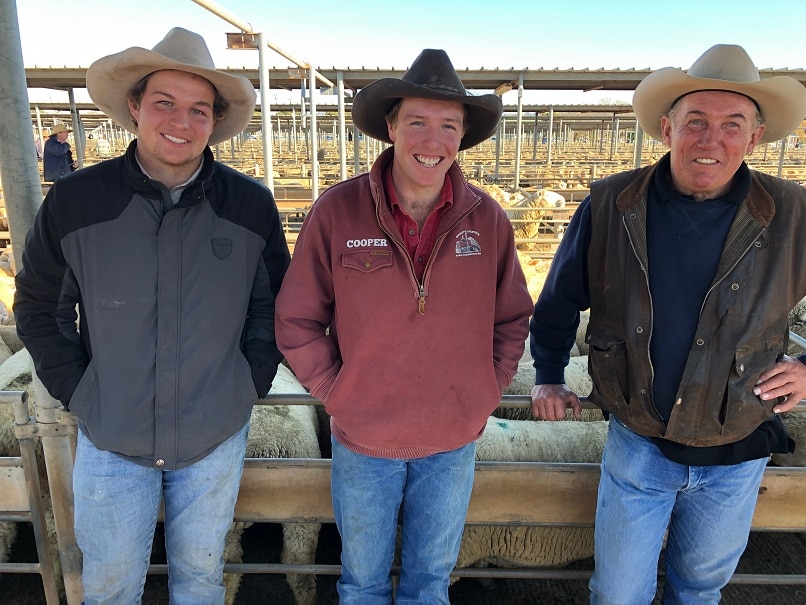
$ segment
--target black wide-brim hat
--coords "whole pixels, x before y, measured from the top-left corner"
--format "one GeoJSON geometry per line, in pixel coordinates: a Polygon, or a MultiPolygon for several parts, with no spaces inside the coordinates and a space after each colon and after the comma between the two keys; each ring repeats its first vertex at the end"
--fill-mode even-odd
{"type": "Polygon", "coordinates": [[[420,98],[459,102],[466,106],[468,114],[468,129],[461,141],[459,150],[471,148],[490,137],[495,131],[503,111],[501,98],[494,94],[474,96],[469,94],[463,85],[448,56],[444,50],[424,49],[401,78],[382,78],[371,83],[357,93],[352,104],[353,123],[365,134],[391,144],[386,123],[386,115],[397,100],[404,98],[420,98]]]}

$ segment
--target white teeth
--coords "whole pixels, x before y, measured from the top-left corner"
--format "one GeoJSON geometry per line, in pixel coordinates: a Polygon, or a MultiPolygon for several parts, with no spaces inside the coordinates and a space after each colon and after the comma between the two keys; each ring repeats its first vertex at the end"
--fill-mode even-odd
{"type": "Polygon", "coordinates": [[[434,167],[440,162],[441,158],[439,157],[433,157],[415,156],[419,163],[429,167],[434,167]]]}
{"type": "Polygon", "coordinates": [[[188,142],[185,139],[177,138],[170,135],[165,134],[164,137],[170,141],[176,143],[180,144],[188,142]]]}
{"type": "Polygon", "coordinates": [[[695,160],[697,163],[706,164],[716,164],[717,162],[716,160],[707,158],[698,158],[695,160]]]}

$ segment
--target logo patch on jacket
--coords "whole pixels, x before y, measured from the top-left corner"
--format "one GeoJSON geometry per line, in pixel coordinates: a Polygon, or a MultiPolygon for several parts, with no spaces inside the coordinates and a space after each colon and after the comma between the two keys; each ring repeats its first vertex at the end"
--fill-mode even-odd
{"type": "Polygon", "coordinates": [[[218,258],[222,260],[226,258],[231,254],[232,250],[233,240],[226,238],[213,238],[211,241],[212,250],[214,255],[218,258]]]}
{"type": "Polygon", "coordinates": [[[465,230],[456,235],[456,244],[455,248],[457,257],[464,256],[480,255],[482,251],[479,243],[475,236],[481,235],[475,231],[465,230]]]}

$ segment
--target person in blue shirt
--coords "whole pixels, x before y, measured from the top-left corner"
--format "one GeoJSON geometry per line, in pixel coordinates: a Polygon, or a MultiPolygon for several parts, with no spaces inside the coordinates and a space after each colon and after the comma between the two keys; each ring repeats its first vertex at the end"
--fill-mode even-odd
{"type": "Polygon", "coordinates": [[[758,145],[776,141],[792,133],[806,114],[806,89],[792,77],[778,76],[762,79],[743,47],[719,44],[706,51],[688,71],[667,67],[649,74],[636,89],[632,103],[640,128],[671,148],[656,164],[596,181],[575,214],[559,248],[530,322],[530,346],[536,370],[531,409],[536,417],[547,420],[564,419],[567,408],[580,415],[580,398],[565,385],[563,374],[582,310],[591,309],[586,337],[593,388],[590,398],[610,420],[602,464],[595,524],[595,570],[590,582],[591,604],[651,603],[656,593],[659,555],[665,543],[664,603],[719,603],[721,589],[730,579],[746,545],[763,472],[771,453],[791,451],[793,445],[778,415],[793,408],[806,394],[806,358],[787,357],[789,311],[806,293],[806,260],[800,236],[806,228],[806,190],[795,183],[750,170],[743,159],[758,145]]]}
{"type": "Polygon", "coordinates": [[[51,129],[51,133],[44,145],[43,160],[43,175],[44,181],[51,182],[62,176],[71,172],[79,166],[73,159],[70,145],[67,141],[69,134],[72,130],[63,124],[56,124],[51,129]]]}

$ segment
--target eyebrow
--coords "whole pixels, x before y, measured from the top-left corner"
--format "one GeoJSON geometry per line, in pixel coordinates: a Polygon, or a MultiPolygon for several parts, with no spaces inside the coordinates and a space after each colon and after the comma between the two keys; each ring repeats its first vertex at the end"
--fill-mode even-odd
{"type": "MultiPolygon", "coordinates": [[[[412,112],[413,113],[405,113],[402,117],[406,119],[427,119],[428,116],[412,112]]],[[[460,119],[448,117],[442,119],[447,122],[463,123],[463,119],[460,119]]]]}
{"type": "MultiPolygon", "coordinates": [[[[160,89],[156,89],[149,92],[152,94],[161,95],[175,101],[176,96],[164,91],[158,90],[160,89]]],[[[201,100],[193,102],[193,105],[198,106],[202,106],[207,107],[211,109],[213,108],[213,104],[206,101],[201,100]]]]}
{"type": "MultiPolygon", "coordinates": [[[[742,119],[746,121],[750,121],[750,118],[742,113],[735,113],[727,115],[726,118],[733,119],[742,119]]],[[[684,114],[687,116],[693,114],[707,117],[707,113],[701,110],[693,109],[688,111],[684,114]]]]}

